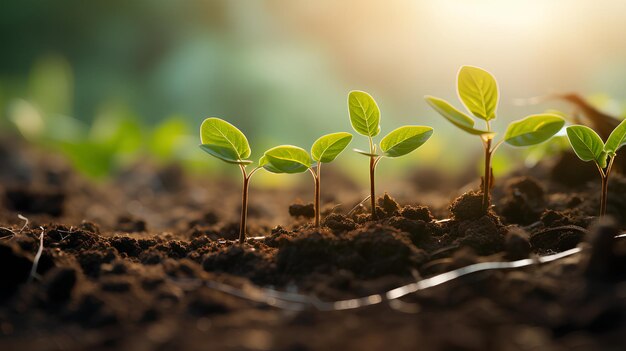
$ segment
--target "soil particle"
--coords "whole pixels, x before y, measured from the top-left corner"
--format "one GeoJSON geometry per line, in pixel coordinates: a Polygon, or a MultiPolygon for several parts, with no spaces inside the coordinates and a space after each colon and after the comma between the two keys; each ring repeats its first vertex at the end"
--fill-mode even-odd
{"type": "Polygon", "coordinates": [[[77,281],[77,273],[75,269],[70,267],[61,267],[53,269],[46,274],[43,279],[42,286],[43,295],[45,300],[48,304],[56,304],[65,302],[69,300],[77,281]]]}
{"type": "Polygon", "coordinates": [[[559,252],[574,248],[579,244],[587,232],[584,228],[573,225],[566,225],[562,226],[547,228],[531,234],[530,239],[531,245],[534,251],[542,252],[559,252]]]}
{"type": "Polygon", "coordinates": [[[571,224],[573,220],[570,216],[565,213],[559,211],[551,210],[547,210],[542,213],[540,220],[543,224],[548,227],[555,226],[560,226],[567,225],[571,224]]]}
{"type": "Polygon", "coordinates": [[[485,214],[482,208],[482,193],[477,191],[471,191],[463,194],[457,198],[453,201],[449,208],[452,218],[459,220],[472,220],[481,218],[485,214]]]}
{"type": "Polygon", "coordinates": [[[191,228],[198,226],[203,227],[210,226],[214,225],[218,223],[218,216],[213,212],[205,212],[200,218],[196,219],[193,220],[188,223],[188,227],[191,228]]]}
{"type": "Polygon", "coordinates": [[[147,232],[147,226],[145,221],[141,219],[134,218],[130,216],[120,216],[117,221],[116,230],[128,233],[143,232],[147,232]]]}
{"type": "Polygon", "coordinates": [[[2,280],[2,284],[0,284],[0,302],[14,294],[22,283],[26,282],[29,276],[32,265],[32,259],[15,244],[4,244],[0,244],[0,267],[3,267],[2,280]]]}
{"type": "Polygon", "coordinates": [[[463,246],[471,247],[478,255],[488,255],[496,253],[500,251],[504,248],[504,234],[502,229],[495,219],[486,215],[477,220],[473,221],[463,221],[458,224],[457,233],[458,237],[454,243],[463,246]]]}
{"type": "Polygon", "coordinates": [[[586,238],[586,242],[590,244],[591,247],[588,260],[585,264],[584,269],[585,274],[589,279],[598,280],[606,280],[623,279],[626,275],[624,268],[626,265],[626,245],[623,240],[618,240],[614,237],[620,234],[619,228],[614,220],[610,218],[604,218],[593,225],[590,231],[590,235],[586,238]]]}
{"type": "Polygon", "coordinates": [[[111,246],[115,248],[122,256],[136,257],[143,251],[138,242],[137,239],[126,236],[115,236],[109,240],[111,246]]]}
{"type": "Polygon", "coordinates": [[[210,272],[224,272],[240,276],[248,277],[253,281],[260,283],[266,283],[272,278],[270,261],[266,260],[263,254],[255,250],[244,246],[236,245],[232,245],[217,252],[208,254],[203,260],[202,265],[205,271],[210,272]]]}
{"type": "Polygon", "coordinates": [[[327,216],[323,221],[323,225],[327,227],[333,231],[333,233],[338,234],[350,231],[356,229],[356,223],[350,218],[343,215],[334,213],[327,216]]]}
{"type": "Polygon", "coordinates": [[[17,212],[37,214],[47,214],[56,217],[63,215],[66,195],[60,191],[44,187],[30,186],[28,187],[17,187],[6,189],[5,194],[5,203],[7,207],[17,212]]]}
{"type": "Polygon", "coordinates": [[[116,251],[112,248],[105,250],[96,250],[82,251],[77,254],[77,258],[80,265],[82,269],[84,274],[91,277],[96,277],[100,274],[101,266],[102,264],[111,262],[117,258],[116,251]]]}
{"type": "Polygon", "coordinates": [[[420,220],[426,222],[430,222],[434,219],[428,207],[426,206],[414,206],[408,205],[403,207],[400,213],[402,217],[413,220],[420,220]]]}
{"type": "Polygon", "coordinates": [[[538,221],[541,214],[545,207],[544,190],[535,179],[528,177],[520,177],[511,179],[507,183],[506,196],[500,207],[500,212],[507,222],[512,223],[526,225],[538,221]]]}
{"type": "Polygon", "coordinates": [[[377,200],[377,216],[380,218],[388,218],[394,216],[399,216],[400,207],[396,201],[387,194],[385,193],[383,197],[379,197],[377,200]]]}
{"type": "Polygon", "coordinates": [[[301,204],[297,203],[295,204],[291,204],[289,207],[289,215],[295,218],[302,217],[307,218],[311,218],[315,217],[315,212],[314,205],[313,203],[301,204]]]}
{"type": "Polygon", "coordinates": [[[413,245],[409,235],[389,226],[371,225],[361,230],[349,233],[346,239],[351,240],[350,244],[344,241],[346,254],[341,257],[338,263],[340,267],[349,269],[360,277],[372,278],[388,274],[408,275],[419,265],[426,261],[427,254],[413,245]]]}
{"type": "Polygon", "coordinates": [[[212,289],[205,288],[201,288],[196,290],[187,298],[186,307],[189,313],[197,317],[210,316],[210,315],[223,314],[236,310],[241,306],[241,301],[212,289]]]}
{"type": "Polygon", "coordinates": [[[413,220],[402,217],[393,217],[385,221],[386,224],[392,227],[399,229],[400,231],[408,233],[413,244],[418,247],[429,250],[433,249],[435,244],[433,238],[439,231],[439,227],[434,223],[421,220],[413,220]]]}
{"type": "Polygon", "coordinates": [[[528,258],[531,252],[531,245],[529,241],[529,234],[521,228],[514,226],[509,227],[505,236],[505,255],[506,259],[511,260],[519,260],[523,259],[528,258]]]}
{"type": "Polygon", "coordinates": [[[276,257],[277,267],[280,272],[287,274],[292,274],[296,275],[301,274],[311,273],[315,271],[330,271],[335,261],[341,254],[335,251],[338,245],[338,238],[327,230],[317,230],[307,231],[281,245],[276,257]]]}

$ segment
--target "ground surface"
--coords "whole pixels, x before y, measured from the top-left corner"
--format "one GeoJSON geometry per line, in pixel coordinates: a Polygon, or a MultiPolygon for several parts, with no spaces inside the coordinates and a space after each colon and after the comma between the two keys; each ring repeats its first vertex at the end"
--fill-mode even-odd
{"type": "MultiPolygon", "coordinates": [[[[135,166],[107,184],[94,185],[77,176],[58,158],[4,144],[0,146],[2,211],[0,215],[0,264],[2,271],[0,294],[0,350],[47,350],[106,349],[129,350],[400,350],[428,349],[457,350],[623,350],[626,331],[626,240],[611,240],[625,228],[618,224],[593,225],[599,200],[597,172],[568,154],[497,181],[493,192],[494,212],[482,214],[479,193],[462,193],[478,185],[470,180],[435,182],[444,178],[434,171],[422,171],[392,184],[378,184],[396,198],[381,196],[378,220],[372,221],[366,208],[351,209],[362,200],[363,189],[328,169],[323,187],[324,227],[312,228],[307,217],[289,216],[289,206],[296,198],[311,198],[309,189],[285,192],[252,189],[249,233],[265,238],[251,239],[242,247],[232,241],[238,235],[239,184],[187,179],[177,167],[135,166]],[[481,272],[389,302],[343,311],[320,311],[314,308],[278,308],[220,291],[210,284],[217,282],[250,292],[255,286],[300,293],[329,302],[374,294],[473,263],[516,260],[563,251],[580,246],[584,251],[552,263],[519,269],[481,272]],[[31,271],[42,237],[43,247],[34,276],[31,271]]],[[[616,175],[611,183],[608,210],[619,224],[626,220],[626,178],[616,175]]],[[[293,206],[292,215],[307,214],[307,208],[293,206]]]]}

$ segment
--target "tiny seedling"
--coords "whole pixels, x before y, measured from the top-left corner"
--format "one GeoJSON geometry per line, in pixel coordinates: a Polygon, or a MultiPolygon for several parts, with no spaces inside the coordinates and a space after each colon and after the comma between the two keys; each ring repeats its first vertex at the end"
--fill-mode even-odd
{"type": "Polygon", "coordinates": [[[597,133],[592,129],[586,126],[578,125],[570,126],[566,128],[568,138],[574,151],[579,158],[584,161],[593,161],[597,167],[601,176],[602,188],[601,195],[600,216],[606,215],[606,210],[608,191],[608,181],[617,151],[626,143],[626,120],[624,120],[611,132],[605,144],[597,133]]]}
{"type": "Polygon", "coordinates": [[[496,80],[490,73],[480,68],[469,66],[462,66],[457,75],[457,92],[461,101],[468,111],[474,116],[485,121],[486,129],[474,128],[475,120],[457,109],[445,100],[431,96],[425,96],[427,103],[446,119],[457,127],[470,134],[480,136],[483,145],[485,158],[484,171],[482,182],[483,197],[482,202],[482,209],[486,212],[490,205],[490,191],[493,181],[491,162],[492,156],[503,142],[515,147],[524,147],[539,144],[549,139],[563,127],[565,122],[563,118],[554,114],[543,114],[531,115],[513,122],[508,125],[503,139],[495,143],[493,141],[496,133],[492,131],[490,122],[496,118],[496,113],[499,97],[499,92],[496,80]]]}
{"type": "Polygon", "coordinates": [[[253,161],[246,159],[251,155],[251,150],[246,136],[238,129],[231,124],[219,118],[208,118],[203,121],[200,130],[201,143],[200,148],[209,154],[227,163],[238,165],[241,171],[243,178],[242,203],[239,239],[240,244],[245,243],[249,183],[252,176],[256,171],[262,168],[260,164],[249,172],[246,171],[246,166],[250,165],[253,161]]]}
{"type": "Polygon", "coordinates": [[[315,186],[314,197],[315,227],[319,227],[321,220],[320,202],[321,174],[321,163],[331,163],[348,145],[352,139],[351,133],[340,132],[326,135],[321,137],[315,141],[311,149],[312,159],[318,163],[312,164],[311,156],[303,149],[295,146],[285,145],[275,147],[265,152],[259,163],[267,170],[273,173],[301,173],[308,170],[313,176],[315,186]]]}
{"type": "Polygon", "coordinates": [[[375,180],[375,170],[378,163],[383,157],[395,158],[408,154],[421,146],[430,138],[433,133],[433,128],[425,126],[403,126],[392,131],[381,140],[380,147],[382,154],[378,154],[377,146],[372,139],[380,133],[380,111],[378,106],[372,96],[365,92],[361,91],[353,91],[349,93],[348,100],[349,115],[352,127],[358,133],[368,137],[369,145],[369,151],[354,149],[354,151],[368,157],[370,160],[369,172],[370,182],[370,191],[371,213],[372,219],[377,218],[376,213],[375,180]]]}

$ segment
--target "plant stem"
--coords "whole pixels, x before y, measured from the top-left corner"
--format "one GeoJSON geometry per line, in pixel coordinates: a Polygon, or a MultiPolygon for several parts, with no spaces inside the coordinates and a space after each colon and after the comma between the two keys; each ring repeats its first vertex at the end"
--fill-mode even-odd
{"type": "Polygon", "coordinates": [[[490,198],[491,178],[492,178],[491,171],[492,173],[491,166],[491,162],[492,152],[491,148],[492,140],[490,137],[484,144],[485,152],[485,165],[483,183],[483,189],[482,209],[485,214],[488,210],[490,205],[490,198]]]}
{"type": "Polygon", "coordinates": [[[319,228],[321,221],[320,205],[321,199],[320,193],[321,171],[321,163],[318,162],[315,172],[310,167],[309,169],[314,179],[315,186],[314,201],[315,222],[315,226],[319,228]]]}
{"type": "Polygon", "coordinates": [[[245,244],[246,232],[247,228],[246,227],[248,207],[248,192],[250,179],[255,172],[262,167],[257,167],[250,172],[251,173],[246,173],[244,165],[240,164],[240,168],[242,173],[243,178],[242,197],[242,203],[240,224],[239,237],[239,244],[245,244]]]}
{"type": "Polygon", "coordinates": [[[377,218],[376,211],[376,206],[375,183],[375,171],[377,163],[377,157],[371,156],[370,159],[370,190],[371,212],[371,216],[373,221],[377,218]]]}
{"type": "Polygon", "coordinates": [[[601,174],[602,184],[601,198],[600,213],[600,217],[604,217],[606,214],[607,205],[608,191],[608,182],[614,159],[615,156],[612,156],[607,167],[606,171],[604,171],[598,166],[601,174]]]}

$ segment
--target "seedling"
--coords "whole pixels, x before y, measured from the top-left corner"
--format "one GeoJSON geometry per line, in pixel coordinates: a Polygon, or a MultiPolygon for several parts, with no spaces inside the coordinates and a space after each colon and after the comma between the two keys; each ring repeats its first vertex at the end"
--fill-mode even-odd
{"type": "Polygon", "coordinates": [[[480,68],[469,66],[462,66],[457,75],[457,92],[461,101],[466,108],[474,117],[484,120],[486,124],[486,129],[479,129],[474,127],[475,122],[473,118],[458,110],[445,100],[431,96],[425,96],[427,103],[446,119],[459,128],[470,134],[479,136],[483,145],[485,158],[484,171],[482,182],[483,197],[482,202],[482,209],[486,212],[490,205],[490,192],[493,181],[491,162],[492,156],[503,142],[515,147],[525,147],[541,143],[549,139],[563,127],[565,122],[560,116],[553,114],[543,114],[531,115],[513,122],[508,125],[503,139],[495,143],[493,141],[496,133],[492,131],[490,122],[496,118],[496,113],[499,97],[499,92],[496,80],[490,73],[480,68]]]}
{"type": "Polygon", "coordinates": [[[340,132],[326,135],[321,137],[315,141],[311,149],[312,159],[318,163],[313,164],[309,155],[304,149],[294,146],[288,145],[278,146],[265,152],[259,163],[267,170],[274,173],[301,173],[308,170],[313,176],[315,186],[314,197],[315,227],[319,227],[321,220],[320,204],[321,166],[322,163],[331,163],[348,145],[352,139],[351,133],[340,132]]]}
{"type": "Polygon", "coordinates": [[[354,149],[354,151],[365,156],[369,157],[370,161],[369,171],[371,212],[372,219],[377,218],[376,214],[375,179],[375,170],[380,160],[384,157],[396,158],[408,154],[421,146],[430,138],[433,133],[433,128],[425,126],[404,126],[394,130],[384,137],[380,143],[380,148],[383,153],[378,155],[377,146],[372,139],[380,133],[380,111],[374,99],[368,93],[361,91],[353,91],[349,93],[348,102],[349,114],[352,127],[358,133],[367,136],[369,141],[369,152],[364,150],[354,149]]]}
{"type": "Polygon", "coordinates": [[[570,126],[566,128],[568,138],[573,149],[576,154],[582,161],[594,161],[601,176],[602,188],[601,195],[600,216],[605,216],[608,192],[608,181],[617,151],[626,143],[626,120],[624,120],[611,132],[605,144],[597,133],[592,129],[588,127],[580,125],[570,126]]]}
{"type": "Polygon", "coordinates": [[[262,168],[261,164],[247,173],[246,166],[250,165],[253,161],[246,159],[251,155],[251,150],[246,136],[238,129],[231,124],[218,118],[208,118],[203,121],[200,130],[201,143],[200,148],[211,155],[227,163],[238,165],[241,171],[243,179],[242,202],[239,241],[240,245],[245,242],[249,183],[252,176],[256,171],[262,168]]]}

